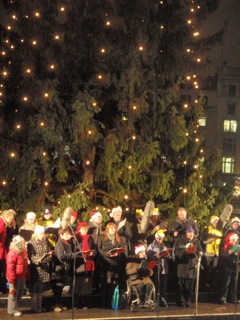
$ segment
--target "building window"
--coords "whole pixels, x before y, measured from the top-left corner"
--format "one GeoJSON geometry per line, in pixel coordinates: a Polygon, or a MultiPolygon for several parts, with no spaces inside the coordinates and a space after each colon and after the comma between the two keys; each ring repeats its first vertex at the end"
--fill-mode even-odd
{"type": "Polygon", "coordinates": [[[206,117],[203,117],[198,120],[199,126],[206,126],[206,117]]]}
{"type": "Polygon", "coordinates": [[[224,132],[236,132],[237,130],[237,121],[235,120],[224,120],[224,132]]]}
{"type": "Polygon", "coordinates": [[[235,104],[228,104],[227,107],[227,113],[231,115],[234,115],[235,113],[235,104]]]}
{"type": "Polygon", "coordinates": [[[223,157],[222,162],[222,172],[225,173],[234,173],[234,158],[231,158],[223,157]]]}
{"type": "Polygon", "coordinates": [[[223,145],[223,151],[228,152],[235,152],[236,146],[236,139],[228,138],[224,138],[223,145]]]}
{"type": "Polygon", "coordinates": [[[228,88],[228,96],[236,96],[236,85],[229,85],[228,88]]]}

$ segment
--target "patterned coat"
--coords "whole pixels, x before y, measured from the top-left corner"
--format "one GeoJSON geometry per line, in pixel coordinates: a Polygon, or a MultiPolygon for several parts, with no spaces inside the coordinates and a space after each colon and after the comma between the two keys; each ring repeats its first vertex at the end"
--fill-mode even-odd
{"type": "Polygon", "coordinates": [[[46,241],[48,240],[41,241],[37,240],[33,237],[32,239],[28,244],[27,248],[28,252],[28,256],[30,261],[30,283],[31,281],[38,282],[49,282],[50,280],[49,262],[40,263],[40,260],[43,255],[51,251],[50,244],[46,241]]]}

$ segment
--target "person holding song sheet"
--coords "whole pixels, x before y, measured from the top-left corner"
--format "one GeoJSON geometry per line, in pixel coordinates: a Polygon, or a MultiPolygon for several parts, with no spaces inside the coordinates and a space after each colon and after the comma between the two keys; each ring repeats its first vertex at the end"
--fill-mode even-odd
{"type": "Polygon", "coordinates": [[[193,291],[194,286],[194,282],[196,274],[196,267],[198,256],[202,254],[203,250],[201,246],[200,242],[195,235],[194,229],[190,226],[188,226],[185,233],[185,236],[182,236],[177,243],[175,250],[177,270],[178,284],[177,299],[176,304],[182,307],[189,307],[190,302],[193,291]]]}
{"type": "Polygon", "coordinates": [[[125,217],[123,220],[122,213],[122,208],[119,206],[113,208],[109,215],[110,216],[110,220],[106,222],[106,225],[110,222],[114,223],[117,227],[117,231],[122,240],[124,246],[126,250],[125,255],[126,253],[126,257],[131,249],[131,245],[132,231],[129,223],[125,217]]]}
{"type": "Polygon", "coordinates": [[[54,304],[53,311],[56,312],[61,312],[67,309],[66,307],[62,306],[62,294],[64,286],[72,284],[73,276],[73,265],[74,259],[76,255],[75,250],[75,246],[73,240],[72,230],[68,227],[64,228],[66,229],[60,228],[58,232],[59,237],[55,247],[53,258],[52,268],[51,275],[51,283],[53,291],[54,300],[54,304]]]}
{"type": "Polygon", "coordinates": [[[44,228],[43,226],[37,226],[34,231],[31,241],[28,242],[27,250],[28,252],[28,257],[30,261],[30,280],[29,289],[31,296],[31,308],[33,313],[40,313],[46,310],[42,307],[42,302],[43,292],[47,290],[51,289],[50,282],[50,267],[49,263],[51,258],[53,249],[50,245],[46,238],[44,228]]]}
{"type": "Polygon", "coordinates": [[[119,283],[121,289],[123,282],[122,278],[125,278],[125,269],[124,274],[120,274],[121,268],[123,265],[122,261],[125,261],[125,257],[124,252],[118,252],[112,253],[108,251],[117,248],[123,248],[123,242],[120,237],[117,231],[117,225],[111,222],[106,225],[104,233],[98,240],[98,250],[101,256],[102,273],[101,274],[101,288],[102,306],[105,308],[111,309],[111,302],[115,286],[119,283]]]}
{"type": "Polygon", "coordinates": [[[76,229],[76,235],[78,242],[80,246],[78,254],[78,258],[76,268],[76,278],[75,293],[79,299],[78,300],[78,307],[88,308],[87,301],[87,295],[92,294],[92,280],[93,272],[95,268],[95,264],[94,263],[93,258],[96,253],[96,246],[91,235],[88,234],[89,226],[88,222],[80,222],[76,229]]]}
{"type": "Polygon", "coordinates": [[[152,269],[156,263],[153,264],[146,259],[146,249],[144,245],[138,244],[140,245],[135,246],[135,256],[127,258],[126,272],[131,286],[134,286],[136,290],[137,298],[136,304],[141,307],[148,307],[152,301],[152,297],[153,283],[150,278],[154,274],[152,269]]]}
{"type": "Polygon", "coordinates": [[[235,288],[236,280],[236,272],[239,272],[239,265],[237,268],[237,258],[240,253],[239,242],[239,237],[236,233],[232,232],[227,234],[227,235],[224,239],[223,250],[220,251],[219,260],[219,272],[221,276],[220,278],[219,293],[219,303],[224,304],[227,302],[234,303],[234,304],[239,302],[237,297],[235,288]]]}
{"type": "Polygon", "coordinates": [[[153,261],[157,261],[157,265],[153,268],[154,273],[153,277],[153,281],[157,290],[160,295],[159,305],[163,307],[168,307],[167,302],[167,285],[169,270],[168,262],[171,257],[171,253],[172,249],[167,246],[164,242],[165,232],[167,230],[161,229],[155,233],[155,240],[148,246],[147,251],[147,259],[153,261]]]}
{"type": "Polygon", "coordinates": [[[24,238],[26,246],[27,246],[28,240],[29,242],[34,232],[35,227],[38,225],[36,219],[36,213],[32,212],[28,212],[26,215],[26,219],[25,219],[23,224],[22,225],[19,229],[19,234],[24,238]]]}

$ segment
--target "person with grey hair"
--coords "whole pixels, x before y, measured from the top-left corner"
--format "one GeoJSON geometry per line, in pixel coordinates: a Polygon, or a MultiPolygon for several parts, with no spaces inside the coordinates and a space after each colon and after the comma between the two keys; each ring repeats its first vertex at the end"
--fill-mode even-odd
{"type": "Polygon", "coordinates": [[[44,312],[45,310],[42,306],[42,302],[43,292],[51,289],[50,282],[49,262],[52,256],[53,252],[51,247],[46,238],[45,231],[43,226],[37,226],[34,231],[31,241],[29,241],[27,248],[29,260],[30,260],[30,282],[29,289],[31,296],[31,308],[32,312],[37,313],[44,312]]]}
{"type": "Polygon", "coordinates": [[[37,226],[38,225],[36,219],[36,213],[32,212],[28,212],[26,215],[26,217],[23,224],[22,225],[19,229],[19,233],[25,240],[27,246],[28,240],[29,242],[31,238],[33,233],[34,233],[34,230],[37,226]]]}

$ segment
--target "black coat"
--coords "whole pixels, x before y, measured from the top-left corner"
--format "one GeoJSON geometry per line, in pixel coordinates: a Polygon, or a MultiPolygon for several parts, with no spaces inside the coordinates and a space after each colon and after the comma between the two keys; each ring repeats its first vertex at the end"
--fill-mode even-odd
{"type": "Polygon", "coordinates": [[[70,241],[66,241],[62,240],[59,236],[59,238],[56,244],[52,263],[51,280],[53,281],[60,282],[64,284],[68,284],[68,280],[70,282],[73,275],[73,266],[75,255],[76,257],[74,242],[73,244],[72,238],[70,241]]]}
{"type": "Polygon", "coordinates": [[[122,247],[123,247],[123,243],[117,243],[116,240],[113,244],[112,241],[109,239],[105,239],[103,235],[99,238],[98,245],[98,250],[101,256],[101,259],[104,271],[114,271],[119,269],[119,264],[121,260],[125,260],[125,256],[124,253],[121,254],[115,257],[109,257],[107,254],[108,251],[115,248],[122,247]]]}
{"type": "Polygon", "coordinates": [[[202,253],[203,251],[200,242],[197,238],[194,238],[191,242],[186,236],[185,234],[185,236],[180,238],[177,243],[175,249],[176,260],[177,268],[177,276],[181,278],[195,279],[195,272],[197,264],[198,257],[201,251],[202,253]],[[187,253],[183,248],[183,246],[189,245],[196,245],[196,253],[190,254],[187,253]]]}

